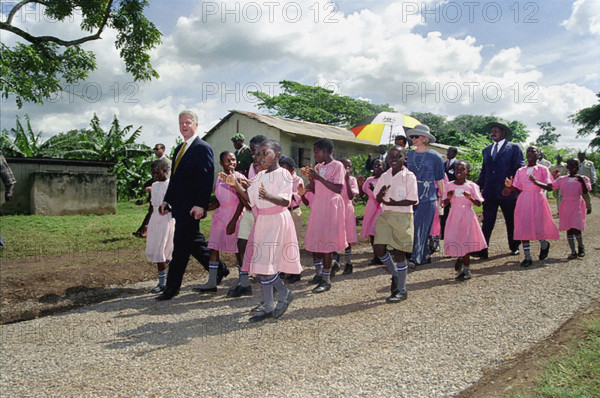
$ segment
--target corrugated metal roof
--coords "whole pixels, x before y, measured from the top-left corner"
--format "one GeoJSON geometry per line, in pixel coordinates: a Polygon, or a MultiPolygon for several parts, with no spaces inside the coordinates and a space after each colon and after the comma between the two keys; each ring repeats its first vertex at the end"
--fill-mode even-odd
{"type": "Polygon", "coordinates": [[[210,130],[206,133],[205,138],[211,135],[215,131],[235,113],[248,117],[292,135],[307,136],[318,138],[327,138],[333,141],[340,141],[357,143],[365,145],[374,146],[378,145],[371,141],[355,138],[354,134],[349,130],[343,128],[322,124],[297,120],[284,118],[245,111],[235,110],[231,110],[229,114],[210,130]]]}

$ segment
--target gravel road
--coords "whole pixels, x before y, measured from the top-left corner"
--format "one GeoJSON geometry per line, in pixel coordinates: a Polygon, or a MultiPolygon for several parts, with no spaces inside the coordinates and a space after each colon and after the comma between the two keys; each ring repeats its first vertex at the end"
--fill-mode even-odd
{"type": "MultiPolygon", "coordinates": [[[[507,256],[504,225],[495,228],[490,260],[473,262],[473,280],[461,283],[454,281],[452,258],[440,257],[432,264],[408,273],[409,299],[401,304],[386,304],[385,299],[389,294],[389,276],[383,268],[356,264],[353,275],[335,277],[331,292],[313,295],[306,281],[312,277],[312,269],[307,270],[302,281],[292,286],[296,298],[282,319],[256,324],[248,324],[248,312],[260,299],[260,288],[254,284],[254,298],[229,299],[224,296],[233,278],[215,296],[203,297],[191,291],[191,285],[184,286],[181,295],[168,302],[156,302],[151,295],[122,298],[62,314],[9,325],[1,325],[0,388],[3,396],[166,396],[235,397],[239,396],[334,397],[374,396],[419,397],[452,396],[477,381],[486,367],[497,365],[551,334],[577,310],[600,298],[600,231],[598,214],[588,217],[588,229],[584,234],[588,255],[583,259],[567,261],[567,243],[562,232],[560,241],[553,242],[549,258],[526,270],[518,266],[523,257],[507,256]]],[[[365,252],[355,255],[364,265],[370,256],[365,252]]],[[[540,245],[534,241],[531,247],[536,259],[540,245]]],[[[595,200],[595,209],[600,209],[600,201],[595,200]]]]}

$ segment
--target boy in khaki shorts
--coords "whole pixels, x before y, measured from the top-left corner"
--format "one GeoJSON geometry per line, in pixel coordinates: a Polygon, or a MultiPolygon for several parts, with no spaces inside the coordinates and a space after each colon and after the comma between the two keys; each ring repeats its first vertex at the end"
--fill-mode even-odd
{"type": "Polygon", "coordinates": [[[404,253],[412,251],[414,230],[413,223],[413,210],[412,206],[418,204],[418,192],[416,176],[404,166],[406,155],[404,148],[396,146],[389,150],[386,161],[390,167],[378,180],[375,186],[376,198],[382,205],[383,213],[377,217],[375,226],[374,249],[375,253],[392,274],[391,295],[386,301],[390,303],[396,303],[407,299],[406,278],[408,265],[404,253]],[[391,247],[393,258],[387,250],[387,246],[391,247]]]}

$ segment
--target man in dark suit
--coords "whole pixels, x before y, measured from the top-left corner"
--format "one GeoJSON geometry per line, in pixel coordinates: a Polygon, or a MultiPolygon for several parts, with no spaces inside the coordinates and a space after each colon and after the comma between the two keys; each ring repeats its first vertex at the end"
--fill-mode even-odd
{"type": "MultiPolygon", "coordinates": [[[[163,202],[159,208],[160,215],[171,211],[176,221],[175,225],[173,257],[169,265],[166,288],[156,299],[161,300],[168,300],[177,295],[181,286],[183,277],[191,254],[206,268],[208,268],[209,251],[204,236],[199,231],[199,220],[205,217],[213,187],[214,175],[214,158],[213,151],[209,144],[199,138],[196,133],[198,125],[198,118],[194,112],[186,110],[179,113],[179,129],[185,141],[175,149],[175,159],[172,163],[171,175],[168,188],[163,202]]],[[[221,276],[229,272],[221,264],[219,269],[221,276]]]]}
{"type": "MultiPolygon", "coordinates": [[[[512,131],[504,121],[488,123],[486,127],[494,143],[483,149],[483,162],[479,178],[477,182],[481,190],[484,199],[483,206],[483,221],[482,230],[488,246],[497,215],[499,206],[502,211],[506,225],[509,248],[513,255],[518,255],[520,242],[513,239],[514,225],[514,213],[517,197],[513,192],[508,196],[503,196],[502,192],[506,178],[514,177],[518,169],[524,165],[524,158],[520,145],[508,141],[512,135],[512,131]]],[[[473,254],[483,258],[488,258],[488,248],[473,254]]]]}

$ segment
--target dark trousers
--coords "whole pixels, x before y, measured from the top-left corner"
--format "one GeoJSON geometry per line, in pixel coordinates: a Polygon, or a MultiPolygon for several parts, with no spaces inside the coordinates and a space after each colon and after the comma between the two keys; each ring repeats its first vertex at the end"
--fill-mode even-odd
{"type": "Polygon", "coordinates": [[[483,217],[482,230],[487,244],[489,245],[490,238],[496,222],[498,207],[501,209],[505,220],[508,242],[510,250],[518,250],[520,242],[513,239],[514,227],[514,212],[516,204],[516,199],[510,196],[507,197],[486,199],[483,203],[483,217]]]}
{"type": "Polygon", "coordinates": [[[448,205],[443,208],[443,212],[440,216],[440,224],[441,230],[440,239],[443,240],[444,238],[444,234],[446,222],[450,212],[451,206],[449,202],[448,205]]]}
{"type": "Polygon", "coordinates": [[[209,262],[210,248],[209,250],[204,236],[199,230],[199,220],[196,220],[189,216],[183,216],[181,219],[177,217],[175,226],[173,253],[172,259],[168,266],[167,285],[167,289],[178,290],[181,286],[183,277],[189,261],[190,255],[197,259],[205,269],[209,269],[209,262]]]}

